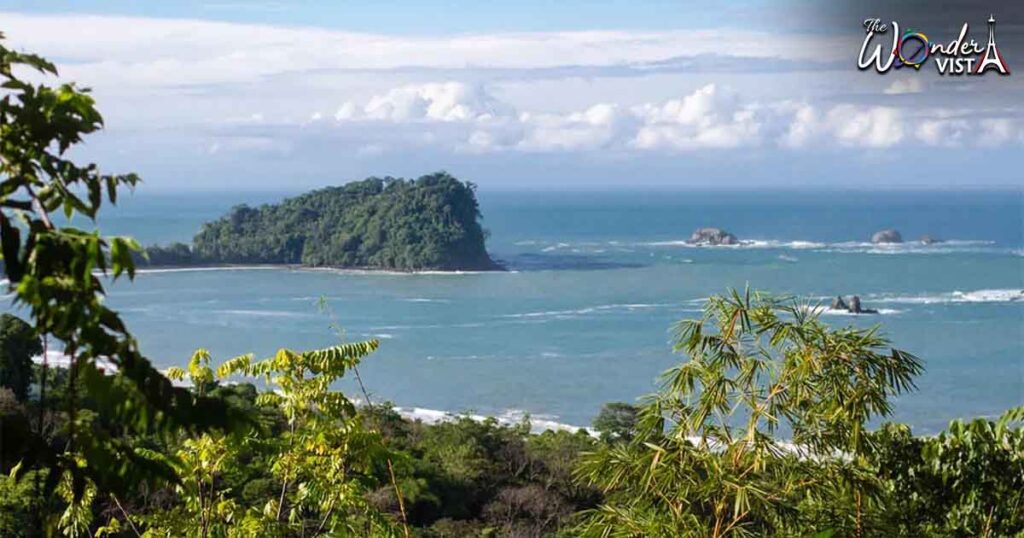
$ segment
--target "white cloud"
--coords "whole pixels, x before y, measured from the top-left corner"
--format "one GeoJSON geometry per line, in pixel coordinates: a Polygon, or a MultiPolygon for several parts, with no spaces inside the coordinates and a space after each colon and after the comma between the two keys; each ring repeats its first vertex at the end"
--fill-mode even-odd
{"type": "Polygon", "coordinates": [[[813,142],[814,138],[821,128],[821,121],[819,111],[813,106],[804,103],[802,104],[789,104],[785,106],[792,113],[792,118],[778,142],[784,147],[797,148],[813,142]]]}
{"type": "Polygon", "coordinates": [[[552,114],[524,114],[519,118],[527,127],[525,138],[518,144],[518,149],[529,151],[547,151],[592,150],[608,147],[623,140],[635,127],[639,121],[633,114],[614,104],[602,103],[590,107],[585,110],[564,115],[552,114]]]}
{"type": "Polygon", "coordinates": [[[1007,118],[994,118],[990,119],[985,119],[980,122],[980,132],[976,135],[978,138],[978,144],[983,147],[991,147],[1003,145],[1009,143],[1015,143],[1019,144],[1024,142],[1024,129],[1019,121],[1014,121],[1007,118]]]}
{"type": "Polygon", "coordinates": [[[834,107],[825,115],[825,127],[839,143],[848,146],[859,146],[873,148],[884,148],[894,146],[903,140],[905,128],[903,115],[900,110],[891,107],[877,106],[866,107],[846,104],[834,107]]]}
{"type": "MultiPolygon", "coordinates": [[[[770,73],[772,62],[811,62],[849,56],[851,49],[839,39],[779,32],[728,31],[728,48],[722,49],[721,29],[660,32],[601,31],[403,36],[208,21],[72,15],[27,15],[0,13],[0,26],[8,36],[7,45],[58,59],[63,77],[94,88],[114,147],[144,139],[155,148],[166,138],[194,150],[230,159],[229,152],[289,157],[302,152],[331,163],[341,153],[369,160],[410,150],[424,162],[449,162],[450,153],[604,153],[630,156],[639,167],[649,155],[748,148],[769,151],[848,153],[854,157],[906,143],[926,147],[995,147],[1024,143],[1018,105],[963,98],[952,83],[933,85],[912,104],[877,94],[884,81],[859,73],[770,73]],[[749,70],[700,70],[649,74],[644,69],[656,65],[717,65],[733,59],[749,70]]],[[[883,91],[889,95],[924,91],[923,75],[895,79],[883,91]]],[[[992,82],[1011,85],[1015,79],[1006,77],[992,82]]]]}
{"type": "Polygon", "coordinates": [[[641,152],[648,151],[669,152],[756,147],[774,147],[797,150],[805,147],[887,149],[907,140],[927,146],[971,145],[984,132],[988,142],[997,145],[1021,141],[1021,130],[1016,120],[969,120],[945,110],[907,112],[896,107],[846,104],[824,106],[792,101],[757,102],[744,98],[740,93],[716,84],[707,84],[682,97],[626,107],[613,103],[601,103],[571,112],[519,111],[493,96],[484,86],[447,82],[399,87],[369,98],[364,105],[346,101],[335,116],[341,125],[360,119],[360,125],[386,124],[401,132],[397,137],[408,141],[408,130],[426,129],[419,143],[447,145],[450,149],[477,152],[500,151],[542,152],[592,151],[641,152]],[[441,136],[430,124],[451,126],[441,136]]]}
{"type": "Polygon", "coordinates": [[[637,108],[637,113],[645,122],[635,137],[634,144],[640,149],[658,149],[671,148],[684,150],[706,148],[729,148],[744,145],[754,145],[760,142],[759,136],[764,120],[755,108],[742,102],[736,93],[710,83],[687,96],[658,104],[648,104],[637,108]]]}
{"type": "Polygon", "coordinates": [[[970,138],[979,133],[971,133],[974,129],[970,121],[960,118],[936,118],[920,122],[915,130],[916,137],[922,142],[928,145],[935,146],[954,147],[963,145],[971,140],[970,138]]]}
{"type": "Polygon", "coordinates": [[[920,78],[901,78],[894,81],[882,92],[891,95],[920,93],[925,88],[920,78]]]}
{"type": "Polygon", "coordinates": [[[361,107],[350,101],[343,104],[334,116],[337,121],[357,120],[359,119],[401,121],[430,120],[450,122],[485,121],[510,115],[512,111],[510,107],[493,98],[479,85],[473,86],[458,82],[447,82],[404,86],[373,97],[365,105],[361,107]]]}
{"type": "Polygon", "coordinates": [[[356,119],[360,112],[360,111],[354,102],[348,101],[343,104],[337,111],[334,116],[335,120],[339,121],[343,121],[356,119]]]}
{"type": "MultiPolygon", "coordinates": [[[[249,82],[272,76],[286,76],[301,72],[329,70],[462,69],[468,68],[544,69],[568,66],[611,67],[663,61],[680,56],[722,53],[720,30],[708,29],[650,32],[598,31],[501,33],[446,36],[400,36],[293,27],[192,20],[86,15],[31,15],[0,12],[0,26],[16,46],[65,60],[64,74],[92,85],[162,87],[249,82]]],[[[729,32],[729,56],[767,59],[781,57],[793,60],[817,60],[827,55],[824,51],[843,52],[842,40],[788,33],[733,30],[729,32]]]]}

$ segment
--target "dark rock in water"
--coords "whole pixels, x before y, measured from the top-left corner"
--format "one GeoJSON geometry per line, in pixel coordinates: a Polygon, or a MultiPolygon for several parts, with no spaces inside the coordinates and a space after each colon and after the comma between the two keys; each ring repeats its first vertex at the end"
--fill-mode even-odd
{"type": "Polygon", "coordinates": [[[862,308],[860,297],[855,295],[850,299],[849,303],[848,312],[856,314],[876,314],[879,312],[874,309],[870,309],[862,308]]]}
{"type": "Polygon", "coordinates": [[[876,244],[895,243],[901,243],[903,242],[901,234],[896,229],[886,229],[877,232],[871,237],[871,242],[876,244]]]}
{"type": "Polygon", "coordinates": [[[849,306],[846,303],[841,296],[838,296],[833,300],[830,308],[834,310],[849,310],[849,306]]]}
{"type": "Polygon", "coordinates": [[[943,242],[943,240],[934,237],[929,235],[922,235],[919,240],[922,244],[926,245],[930,245],[943,242]]]}
{"type": "Polygon", "coordinates": [[[705,228],[700,228],[694,231],[687,242],[691,244],[711,246],[726,245],[736,245],[740,243],[737,237],[732,234],[718,228],[709,227],[705,228]]]}

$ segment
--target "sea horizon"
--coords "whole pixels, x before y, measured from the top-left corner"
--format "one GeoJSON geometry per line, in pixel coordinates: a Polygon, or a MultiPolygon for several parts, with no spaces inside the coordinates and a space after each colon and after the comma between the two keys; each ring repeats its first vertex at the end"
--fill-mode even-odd
{"type": "MultiPolygon", "coordinates": [[[[955,417],[990,416],[1024,398],[1024,369],[1016,359],[1023,353],[1024,232],[1019,191],[945,192],[734,191],[496,192],[480,186],[478,193],[490,254],[509,268],[509,273],[412,273],[286,268],[252,271],[229,268],[141,270],[134,283],[120,282],[109,295],[158,367],[178,365],[197,347],[207,347],[223,358],[249,352],[265,355],[284,345],[308,350],[337,340],[314,303],[326,297],[349,339],[379,338],[382,349],[366,364],[364,375],[375,397],[427,413],[469,413],[514,419],[527,413],[548,423],[587,427],[604,402],[635,400],[655,389],[658,374],[682,358],[671,351],[671,326],[678,320],[699,316],[704,297],[747,286],[826,305],[837,295],[858,296],[879,315],[822,315],[830,325],[880,326],[897,347],[919,355],[926,365],[917,391],[897,398],[893,420],[905,421],[924,433],[936,433],[955,417]],[[719,226],[740,238],[736,246],[695,247],[686,243],[695,227],[719,226]],[[892,227],[904,232],[903,245],[872,245],[871,233],[892,227]],[[916,240],[927,233],[943,241],[926,246],[916,240]]],[[[215,219],[238,203],[271,203],[289,195],[282,193],[181,193],[129,197],[98,221],[101,233],[133,235],[144,244],[188,241],[203,222],[215,219]]]]}

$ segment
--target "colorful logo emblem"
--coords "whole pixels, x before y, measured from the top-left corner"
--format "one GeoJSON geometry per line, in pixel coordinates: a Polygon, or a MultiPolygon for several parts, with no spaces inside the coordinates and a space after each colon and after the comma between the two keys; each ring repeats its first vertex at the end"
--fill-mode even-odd
{"type": "Polygon", "coordinates": [[[889,55],[883,52],[883,44],[877,44],[868,52],[875,36],[888,33],[890,27],[877,18],[866,19],[863,24],[866,34],[858,60],[858,68],[864,71],[873,67],[878,73],[885,73],[894,68],[912,67],[918,71],[932,57],[938,71],[941,75],[980,75],[993,70],[1002,75],[1009,75],[1010,71],[996,44],[994,16],[990,15],[988,22],[988,42],[984,48],[973,38],[968,38],[969,24],[965,21],[957,38],[946,43],[933,41],[923,32],[909,28],[901,34],[899,23],[894,20],[891,24],[893,38],[889,55]]]}

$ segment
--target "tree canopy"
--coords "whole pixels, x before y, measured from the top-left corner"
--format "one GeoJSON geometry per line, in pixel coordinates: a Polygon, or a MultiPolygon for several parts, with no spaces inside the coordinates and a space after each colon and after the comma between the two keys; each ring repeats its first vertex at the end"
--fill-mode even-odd
{"type": "Polygon", "coordinates": [[[227,263],[240,264],[298,264],[312,266],[406,270],[490,270],[499,268],[485,250],[486,233],[479,224],[480,214],[473,184],[460,181],[443,171],[415,179],[373,178],[318,190],[273,204],[253,208],[245,205],[236,206],[224,217],[205,224],[194,238],[192,249],[181,243],[147,249],[151,263],[157,265],[227,263]]]}
{"type": "Polygon", "coordinates": [[[24,400],[27,396],[32,377],[32,358],[43,351],[39,336],[35,332],[34,328],[23,320],[10,314],[5,313],[0,316],[0,386],[10,388],[18,400],[24,400]]]}
{"type": "MultiPolygon", "coordinates": [[[[663,375],[662,390],[647,399],[631,443],[604,447],[585,459],[579,476],[606,494],[606,503],[585,517],[579,533],[588,536],[729,536],[802,535],[794,508],[804,501],[842,507],[847,496],[854,500],[852,534],[864,535],[862,499],[873,494],[876,485],[862,457],[867,445],[866,424],[871,418],[890,413],[890,398],[913,388],[913,379],[922,369],[917,357],[891,347],[874,329],[832,328],[820,321],[807,305],[757,292],[733,293],[709,298],[702,318],[682,321],[678,326],[676,347],[687,359],[663,375]]],[[[842,520],[823,518],[822,528],[844,526],[842,520]]]]}
{"type": "MultiPolygon", "coordinates": [[[[135,174],[104,175],[94,163],[77,163],[68,156],[72,147],[103,126],[103,120],[87,90],[73,84],[47,85],[58,74],[55,65],[39,56],[11,50],[0,44],[0,84],[5,89],[0,100],[0,248],[6,285],[16,305],[23,307],[36,333],[65,354],[69,365],[62,405],[65,413],[54,431],[46,431],[46,414],[41,411],[31,433],[5,440],[4,452],[19,459],[14,476],[45,469],[45,493],[64,490],[69,498],[82,499],[88,482],[118,493],[130,485],[161,477],[173,479],[173,469],[147,457],[147,453],[125,440],[128,433],[169,434],[179,431],[235,423],[218,400],[192,397],[186,390],[175,387],[149,363],[119,315],[104,303],[106,277],[134,276],[133,250],[139,248],[133,239],[110,237],[61,224],[55,216],[61,214],[70,221],[77,214],[93,222],[104,203],[116,204],[119,190],[134,187],[140,180],[135,174]],[[79,403],[88,396],[97,412],[80,413],[79,403]],[[103,358],[116,372],[106,376],[96,363],[103,358]]],[[[46,405],[47,375],[40,377],[40,406],[46,405]]]]}

